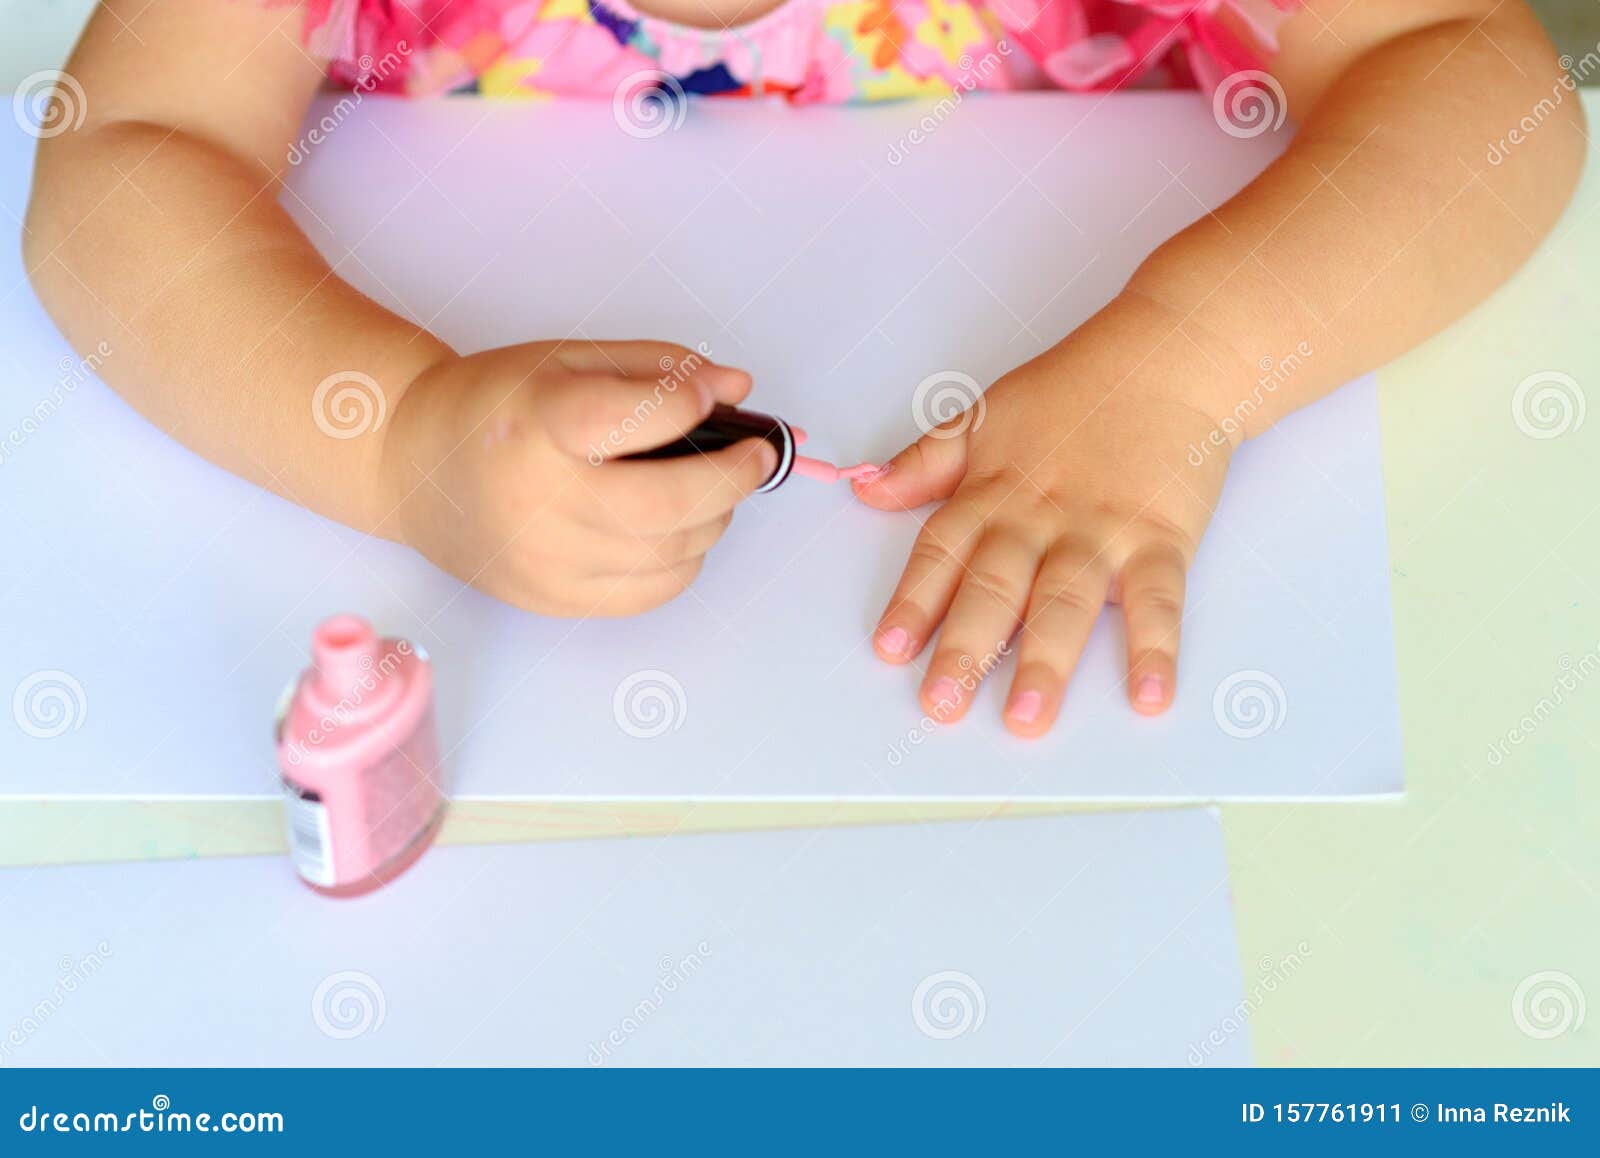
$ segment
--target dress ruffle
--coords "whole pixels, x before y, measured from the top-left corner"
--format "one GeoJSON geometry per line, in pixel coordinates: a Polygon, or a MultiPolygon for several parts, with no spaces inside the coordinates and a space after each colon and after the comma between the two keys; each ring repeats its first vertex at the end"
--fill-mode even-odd
{"type": "Polygon", "coordinates": [[[990,6],[1008,33],[1037,61],[1050,81],[1064,89],[1086,91],[1122,88],[1163,69],[1173,70],[1175,83],[1191,84],[1209,93],[1233,73],[1261,68],[1263,63],[1229,25],[1245,29],[1265,52],[1277,50],[1276,28],[1297,4],[1297,0],[1106,0],[1102,4],[1041,0],[990,0],[990,6]]]}
{"type": "Polygon", "coordinates": [[[328,61],[335,82],[367,89],[425,95],[471,86],[491,95],[569,95],[607,97],[630,76],[652,70],[691,93],[782,93],[797,101],[848,101],[961,88],[1007,88],[1044,81],[1077,92],[1155,83],[1213,90],[1229,76],[1264,66],[1257,54],[1277,49],[1276,29],[1298,0],[791,0],[743,26],[707,31],[639,13],[628,0],[308,0],[305,39],[308,49],[328,61]]]}

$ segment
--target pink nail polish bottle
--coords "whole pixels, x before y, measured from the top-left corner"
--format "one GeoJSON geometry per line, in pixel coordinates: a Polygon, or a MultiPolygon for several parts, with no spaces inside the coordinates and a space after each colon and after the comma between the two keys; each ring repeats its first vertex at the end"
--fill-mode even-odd
{"type": "Polygon", "coordinates": [[[301,878],[316,891],[340,897],[364,894],[395,878],[421,856],[439,830],[445,806],[434,725],[432,671],[423,651],[404,639],[380,639],[366,621],[350,614],[323,620],[312,637],[312,665],[299,677],[278,720],[277,751],[286,793],[291,856],[301,878]]]}

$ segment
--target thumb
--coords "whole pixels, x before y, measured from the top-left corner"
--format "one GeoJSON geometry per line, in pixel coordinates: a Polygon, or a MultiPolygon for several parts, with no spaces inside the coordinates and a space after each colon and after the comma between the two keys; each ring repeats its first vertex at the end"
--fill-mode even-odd
{"type": "Polygon", "coordinates": [[[877,474],[853,483],[856,497],[868,505],[884,510],[902,510],[950,498],[966,473],[969,437],[968,425],[959,419],[932,430],[900,452],[877,474]]]}

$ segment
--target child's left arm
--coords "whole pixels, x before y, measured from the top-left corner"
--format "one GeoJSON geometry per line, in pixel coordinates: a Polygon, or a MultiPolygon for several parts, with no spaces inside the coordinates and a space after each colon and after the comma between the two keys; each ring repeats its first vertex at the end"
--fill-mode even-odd
{"type": "Polygon", "coordinates": [[[1536,18],[1518,0],[1311,0],[1284,25],[1281,48],[1269,65],[1300,128],[1288,151],[1236,197],[1157,249],[1114,301],[1065,340],[992,385],[981,406],[906,448],[881,479],[856,486],[862,501],[893,510],[948,499],[927,521],[874,639],[883,660],[907,663],[944,624],[920,691],[925,709],[951,720],[968,710],[974,679],[1022,625],[1005,723],[1020,736],[1048,730],[1091,627],[1106,600],[1120,601],[1126,625],[1129,700],[1141,713],[1163,712],[1173,697],[1186,572],[1218,497],[1232,449],[1280,418],[1414,345],[1465,312],[1507,278],[1557,220],[1582,167],[1585,140],[1579,103],[1536,18]],[[1277,367],[1292,364],[1263,390],[1263,367],[1277,367]]]}

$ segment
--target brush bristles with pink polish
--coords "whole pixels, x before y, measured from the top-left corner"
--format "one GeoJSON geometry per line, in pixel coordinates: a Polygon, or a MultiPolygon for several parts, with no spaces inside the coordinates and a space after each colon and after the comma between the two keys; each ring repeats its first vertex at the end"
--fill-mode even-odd
{"type": "Polygon", "coordinates": [[[846,467],[839,467],[821,460],[802,455],[796,455],[792,472],[804,477],[826,483],[835,483],[841,480],[867,481],[880,474],[883,468],[874,464],[865,463],[846,467]]]}

